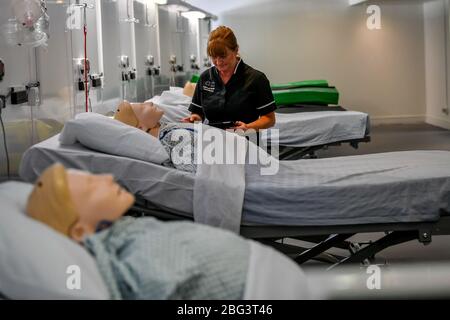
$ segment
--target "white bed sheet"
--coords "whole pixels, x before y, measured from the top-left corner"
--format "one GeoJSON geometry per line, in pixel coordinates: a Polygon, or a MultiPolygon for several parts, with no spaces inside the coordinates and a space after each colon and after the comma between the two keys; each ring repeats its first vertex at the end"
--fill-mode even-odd
{"type": "Polygon", "coordinates": [[[319,112],[306,112],[285,114],[279,113],[276,114],[276,123],[274,128],[279,130],[278,136],[273,134],[268,139],[263,136],[263,141],[272,142],[277,138],[280,145],[290,147],[304,147],[317,146],[342,141],[360,139],[364,138],[368,129],[369,121],[368,114],[354,111],[321,111],[319,112]]]}
{"type": "MultiPolygon", "coordinates": [[[[281,113],[276,113],[276,122],[274,129],[279,130],[277,135],[274,131],[269,134],[262,134],[262,141],[269,143],[273,143],[278,140],[278,145],[289,147],[304,147],[317,146],[342,141],[360,139],[364,138],[369,129],[370,123],[368,114],[362,112],[352,111],[322,111],[318,112],[306,112],[285,114],[281,113]]],[[[165,113],[162,120],[169,122],[179,122],[183,118],[187,117],[190,113],[188,109],[191,98],[183,95],[181,91],[175,88],[171,91],[164,91],[161,96],[156,96],[149,100],[158,105],[165,113]]]]}

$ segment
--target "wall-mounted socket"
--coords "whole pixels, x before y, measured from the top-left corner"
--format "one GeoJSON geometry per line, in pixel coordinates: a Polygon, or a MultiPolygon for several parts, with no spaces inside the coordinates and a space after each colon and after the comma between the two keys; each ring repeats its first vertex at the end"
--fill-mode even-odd
{"type": "Polygon", "coordinates": [[[5,66],[3,61],[0,57],[0,81],[2,81],[5,74],[5,66]]]}
{"type": "Polygon", "coordinates": [[[207,68],[210,68],[212,65],[210,59],[207,57],[206,56],[203,60],[203,66],[207,68]]]}
{"type": "Polygon", "coordinates": [[[92,88],[96,88],[104,86],[103,85],[103,75],[102,73],[100,74],[93,74],[90,76],[91,84],[92,88]]]}
{"type": "Polygon", "coordinates": [[[147,68],[147,75],[150,76],[156,76],[160,75],[160,66],[158,66],[154,67],[156,66],[147,68]]]}
{"type": "Polygon", "coordinates": [[[6,106],[6,96],[0,95],[0,112],[1,114],[1,109],[5,108],[6,106]]]}
{"type": "Polygon", "coordinates": [[[11,87],[11,104],[14,105],[22,104],[28,102],[28,95],[27,88],[25,87],[11,87]]]}
{"type": "Polygon", "coordinates": [[[136,69],[133,69],[129,71],[129,79],[131,80],[135,80],[137,76],[137,72],[136,69]]]}
{"type": "Polygon", "coordinates": [[[193,54],[191,55],[190,56],[191,70],[196,71],[200,70],[200,68],[197,63],[197,57],[193,54]]]}

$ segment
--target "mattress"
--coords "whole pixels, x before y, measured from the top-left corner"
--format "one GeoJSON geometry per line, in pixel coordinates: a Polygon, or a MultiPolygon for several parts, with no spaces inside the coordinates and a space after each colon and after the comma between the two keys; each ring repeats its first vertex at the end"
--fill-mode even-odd
{"type": "Polygon", "coordinates": [[[283,106],[278,106],[274,113],[281,114],[304,113],[313,112],[334,111],[348,111],[348,110],[340,106],[332,106],[316,105],[294,104],[295,105],[283,106]]]}
{"type": "Polygon", "coordinates": [[[450,151],[405,151],[319,159],[308,159],[293,161],[280,161],[280,167],[276,176],[262,176],[258,174],[260,169],[255,165],[246,167],[246,191],[244,203],[244,210],[245,221],[266,224],[280,224],[302,226],[322,226],[385,223],[424,222],[438,220],[442,210],[450,213],[450,151]]]}
{"type": "MultiPolygon", "coordinates": [[[[450,211],[450,152],[442,151],[411,151],[325,159],[289,161],[280,161],[279,173],[274,176],[261,176],[257,165],[246,165],[246,187],[242,219],[242,224],[283,225],[297,226],[312,225],[319,226],[353,224],[414,222],[436,221],[440,217],[440,209],[450,211]]],[[[192,204],[195,176],[175,169],[132,159],[104,154],[87,149],[80,145],[61,146],[56,135],[28,149],[21,162],[20,175],[25,181],[32,182],[47,167],[53,163],[59,162],[68,167],[86,170],[96,173],[112,173],[120,184],[134,194],[144,198],[157,205],[192,216],[192,204]]]]}
{"type": "MultiPolygon", "coordinates": [[[[359,139],[363,139],[369,132],[370,124],[369,115],[365,113],[353,111],[342,111],[344,108],[338,106],[296,105],[290,105],[277,109],[276,122],[274,129],[280,130],[276,133],[272,132],[268,135],[262,135],[262,141],[273,143],[278,140],[279,145],[286,147],[302,147],[319,146],[332,143],[359,139]]],[[[188,106],[190,103],[190,98],[179,94],[175,91],[166,91],[160,96],[156,96],[150,100],[161,108],[164,112],[162,120],[168,122],[179,122],[183,118],[189,116],[188,106]]]]}
{"type": "Polygon", "coordinates": [[[275,91],[276,90],[284,90],[297,88],[308,87],[328,87],[328,81],[324,80],[308,80],[304,81],[301,81],[291,82],[279,84],[271,84],[271,89],[275,91]]]}
{"type": "Polygon", "coordinates": [[[286,90],[281,90],[273,91],[273,95],[275,100],[276,105],[308,104],[327,105],[334,104],[338,104],[339,100],[339,92],[333,87],[326,87],[320,88],[306,87],[304,88],[297,88],[286,90]]]}
{"type": "Polygon", "coordinates": [[[285,113],[277,113],[275,128],[279,131],[271,130],[269,135],[262,134],[262,141],[273,144],[277,141],[279,145],[287,147],[302,147],[319,146],[338,142],[362,139],[369,133],[370,123],[368,114],[354,111],[323,111],[319,112],[306,112],[283,114],[285,113]]]}

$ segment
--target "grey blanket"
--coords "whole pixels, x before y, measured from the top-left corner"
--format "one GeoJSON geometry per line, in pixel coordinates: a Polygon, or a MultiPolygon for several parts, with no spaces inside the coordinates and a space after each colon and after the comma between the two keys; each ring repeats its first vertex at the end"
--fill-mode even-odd
{"type": "Polygon", "coordinates": [[[450,151],[406,151],[322,159],[309,159],[294,161],[280,161],[279,172],[273,176],[260,176],[258,166],[246,166],[246,186],[243,218],[248,222],[283,225],[332,225],[434,221],[439,220],[441,208],[450,212],[450,151]]]}

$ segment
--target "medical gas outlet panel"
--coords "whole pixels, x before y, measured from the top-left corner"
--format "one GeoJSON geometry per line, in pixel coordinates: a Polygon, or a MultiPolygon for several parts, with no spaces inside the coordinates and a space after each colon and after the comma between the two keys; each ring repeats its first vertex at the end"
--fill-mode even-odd
{"type": "Polygon", "coordinates": [[[207,57],[206,56],[203,60],[203,66],[206,68],[210,68],[212,65],[210,59],[207,57]]]}
{"type": "Polygon", "coordinates": [[[103,73],[91,73],[90,61],[86,58],[86,63],[84,58],[80,58],[78,59],[74,59],[74,71],[75,83],[78,91],[85,91],[85,84],[86,80],[85,73],[85,69],[87,69],[87,75],[88,89],[102,88],[103,84],[103,73]]]}
{"type": "Polygon", "coordinates": [[[195,72],[199,71],[200,69],[199,65],[197,63],[197,58],[194,54],[190,55],[190,62],[191,70],[195,72]]]}
{"type": "Polygon", "coordinates": [[[123,55],[119,57],[119,67],[122,71],[121,72],[121,78],[123,82],[126,82],[131,80],[135,80],[137,77],[137,71],[136,69],[131,67],[129,57],[125,55],[123,55]]]}
{"type": "MultiPolygon", "coordinates": [[[[7,93],[0,95],[0,109],[5,108],[9,98],[11,105],[18,105],[26,103],[29,103],[30,106],[39,106],[41,101],[40,96],[40,81],[30,82],[26,84],[17,85],[11,86],[7,89],[7,93]]],[[[3,81],[5,74],[5,65],[2,59],[0,59],[0,81],[3,81]]]]}
{"type": "Polygon", "coordinates": [[[170,71],[173,73],[179,72],[183,72],[184,70],[184,65],[177,65],[177,59],[176,55],[170,55],[169,60],[170,67],[170,71]]]}
{"type": "Polygon", "coordinates": [[[155,66],[154,63],[154,57],[153,55],[149,55],[145,58],[145,62],[144,63],[147,68],[146,69],[146,74],[149,76],[159,76],[160,74],[160,66],[155,66]]]}

